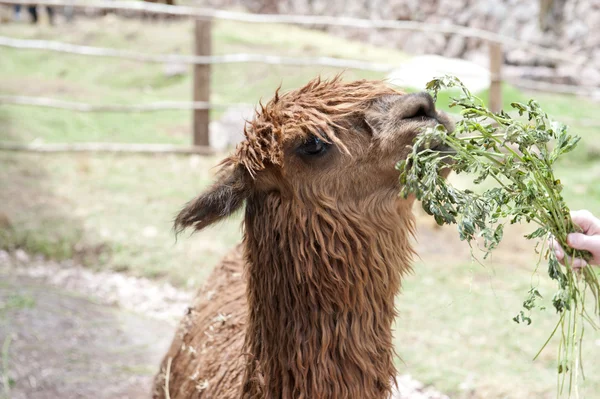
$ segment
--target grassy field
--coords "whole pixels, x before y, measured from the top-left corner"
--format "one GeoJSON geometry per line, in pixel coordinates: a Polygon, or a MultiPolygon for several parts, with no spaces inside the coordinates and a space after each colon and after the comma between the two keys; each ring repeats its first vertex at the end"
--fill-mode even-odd
{"type": "MultiPolygon", "coordinates": [[[[224,226],[175,242],[170,226],[177,209],[209,183],[218,158],[174,157],[53,156],[19,155],[2,153],[1,158],[0,182],[3,188],[0,222],[6,224],[0,233],[3,248],[23,247],[29,251],[57,258],[75,257],[91,265],[97,265],[100,257],[102,266],[148,276],[165,276],[178,285],[196,286],[224,252],[239,239],[239,221],[226,222],[224,226]]],[[[33,51],[17,51],[2,49],[0,60],[0,85],[2,93],[41,96],[95,103],[139,103],[163,100],[190,100],[192,83],[190,73],[175,78],[166,76],[162,66],[33,51]]],[[[0,138],[4,140],[59,142],[79,142],[94,141],[186,144],[190,141],[191,115],[186,111],[127,114],[111,113],[83,114],[51,109],[4,106],[0,109],[0,138]]],[[[0,25],[0,34],[13,37],[67,41],[79,44],[121,48],[157,53],[186,53],[192,48],[192,23],[160,24],[149,25],[138,21],[122,21],[110,17],[102,20],[80,21],[74,26],[60,26],[55,29],[25,25],[0,25]]],[[[215,23],[213,45],[215,53],[250,52],[320,55],[394,61],[405,59],[403,54],[347,41],[321,33],[289,27],[215,23]]],[[[280,84],[284,89],[298,86],[319,74],[331,76],[340,71],[326,68],[289,68],[251,64],[247,65],[219,65],[214,67],[212,99],[216,102],[238,102],[255,103],[261,98],[269,98],[280,84]]],[[[378,78],[382,75],[348,71],[347,78],[378,78]]]]}
{"type": "MultiPolygon", "coordinates": [[[[94,268],[105,268],[168,280],[180,286],[197,287],[220,257],[240,239],[239,217],[176,242],[170,224],[178,208],[209,184],[219,157],[76,155],[32,155],[0,153],[0,248],[12,250],[19,248],[52,258],[74,258],[94,268]]],[[[457,398],[552,398],[555,391],[554,341],[537,362],[530,362],[557,320],[550,310],[535,316],[533,326],[525,327],[510,321],[519,308],[532,278],[532,247],[519,238],[524,231],[515,228],[493,259],[484,266],[470,261],[467,252],[450,229],[432,229],[430,220],[424,220],[420,233],[419,259],[398,300],[397,344],[400,370],[457,398]]],[[[190,100],[191,74],[167,78],[162,66],[33,51],[0,49],[0,93],[42,96],[95,103],[139,103],[163,100],[190,100]]],[[[162,112],[142,114],[80,114],[64,111],[2,105],[0,109],[0,140],[70,142],[100,141],[185,144],[190,140],[190,114],[186,112],[162,112]]],[[[249,52],[347,57],[382,62],[399,62],[407,56],[392,49],[377,48],[290,26],[260,26],[217,22],[212,43],[216,53],[249,52]]],[[[187,22],[150,24],[108,18],[52,28],[23,25],[0,25],[0,35],[64,41],[95,46],[109,46],[156,53],[189,53],[192,26],[187,22]]],[[[330,76],[338,71],[317,67],[303,68],[248,65],[216,66],[212,75],[213,101],[255,103],[261,98],[269,98],[280,84],[285,89],[299,86],[318,74],[330,76]]],[[[600,172],[600,149],[595,138],[597,128],[573,125],[573,131],[585,139],[570,160],[562,163],[557,172],[564,184],[567,201],[575,209],[584,207],[600,214],[600,190],[597,183],[600,172]]],[[[504,92],[505,105],[535,96],[552,116],[570,118],[595,118],[600,124],[599,104],[572,97],[525,93],[505,85],[504,92]]],[[[585,385],[590,399],[600,388],[599,332],[588,330],[586,342],[588,379],[585,385]]],[[[346,79],[384,77],[379,74],[347,71],[346,79]]],[[[543,292],[553,292],[542,279],[543,292]]]]}

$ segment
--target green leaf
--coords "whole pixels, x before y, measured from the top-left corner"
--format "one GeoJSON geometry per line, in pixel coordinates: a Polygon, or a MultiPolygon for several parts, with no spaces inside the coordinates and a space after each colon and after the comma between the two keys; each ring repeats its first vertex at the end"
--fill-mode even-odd
{"type": "Polygon", "coordinates": [[[541,227],[540,227],[533,232],[527,235],[525,235],[525,238],[530,239],[538,238],[546,235],[548,231],[547,228],[541,227]]]}

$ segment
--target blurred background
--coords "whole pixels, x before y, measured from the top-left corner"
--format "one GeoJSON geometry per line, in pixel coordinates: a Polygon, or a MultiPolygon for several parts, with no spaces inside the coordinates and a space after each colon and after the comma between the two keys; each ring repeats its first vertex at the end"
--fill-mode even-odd
{"type": "MultiPolygon", "coordinates": [[[[511,102],[535,98],[551,116],[569,125],[571,132],[584,137],[580,146],[556,167],[569,207],[600,213],[600,30],[600,4],[593,0],[373,0],[369,1],[311,0],[175,0],[175,6],[139,1],[61,1],[32,3],[0,0],[0,347],[0,398],[143,398],[178,321],[192,297],[219,259],[241,238],[240,216],[191,236],[172,234],[172,219],[181,206],[211,183],[217,163],[242,139],[242,128],[260,99],[269,100],[276,88],[295,89],[318,75],[330,77],[344,71],[344,79],[385,79],[407,91],[423,90],[427,81],[444,73],[455,74],[494,109],[509,108],[511,102]]],[[[411,398],[555,398],[557,339],[553,339],[537,361],[531,361],[558,321],[551,308],[534,313],[532,326],[512,322],[532,284],[539,284],[542,294],[554,292],[542,265],[538,275],[533,244],[522,238],[530,226],[511,226],[500,248],[484,264],[471,259],[469,247],[459,241],[454,228],[439,228],[416,207],[418,223],[416,271],[407,278],[397,304],[400,313],[395,331],[403,397],[411,398]]],[[[581,383],[583,397],[596,398],[600,389],[600,332],[588,329],[584,342],[585,381],[581,383]]],[[[448,94],[439,98],[439,107],[448,111],[448,94]]],[[[467,184],[454,176],[455,184],[467,184]]]]}

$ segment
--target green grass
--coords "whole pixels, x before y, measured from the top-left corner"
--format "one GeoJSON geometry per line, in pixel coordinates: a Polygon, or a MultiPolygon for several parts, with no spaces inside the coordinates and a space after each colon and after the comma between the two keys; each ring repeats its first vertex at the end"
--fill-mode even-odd
{"type": "Polygon", "coordinates": [[[35,299],[29,295],[16,294],[9,295],[0,302],[0,314],[9,310],[31,308],[35,306],[35,299]]]}
{"type": "MultiPolygon", "coordinates": [[[[532,265],[530,269],[500,262],[494,262],[484,267],[477,263],[453,265],[442,257],[425,259],[415,266],[415,275],[405,279],[402,295],[396,301],[401,314],[396,323],[396,344],[398,353],[402,360],[398,365],[401,371],[410,373],[425,384],[430,384],[454,398],[554,398],[556,394],[556,358],[558,338],[554,338],[536,361],[532,360],[550,334],[558,320],[549,299],[556,288],[549,283],[543,265],[539,273],[540,293],[548,295],[545,299],[546,310],[534,312],[532,325],[516,324],[511,320],[522,308],[522,303],[530,286],[534,261],[526,256],[523,262],[532,265]]],[[[582,385],[585,398],[591,398],[600,388],[600,359],[595,355],[600,349],[600,334],[588,327],[584,342],[584,365],[587,379],[582,385]]]]}
{"type": "MultiPolygon", "coordinates": [[[[49,97],[94,103],[140,103],[164,100],[191,101],[191,73],[176,77],[165,77],[163,66],[123,60],[94,58],[40,51],[2,49],[0,60],[0,82],[2,93],[49,97]]],[[[121,114],[117,113],[79,114],[61,110],[5,106],[0,115],[0,120],[11,121],[0,133],[1,139],[24,140],[41,139],[49,142],[74,141],[145,142],[183,144],[189,142],[190,116],[188,111],[166,111],[149,114],[121,114]]],[[[321,55],[379,61],[399,61],[405,58],[403,54],[393,50],[377,48],[332,37],[323,33],[292,27],[216,22],[213,34],[213,47],[216,54],[246,52],[302,56],[321,55]]],[[[108,18],[102,23],[102,29],[94,23],[83,21],[73,27],[61,27],[54,29],[24,25],[12,25],[0,26],[0,35],[31,39],[69,41],[76,44],[120,48],[153,53],[176,53],[187,54],[192,47],[192,23],[185,23],[148,25],[138,21],[115,20],[108,18]]],[[[213,65],[211,100],[217,103],[245,102],[254,104],[261,98],[269,98],[280,84],[283,89],[298,87],[317,75],[332,76],[340,70],[323,67],[289,67],[254,64],[213,65]]],[[[383,78],[381,73],[346,71],[346,78],[383,78]]]]}
{"type": "MultiPolygon", "coordinates": [[[[240,239],[239,220],[229,221],[189,238],[182,236],[177,242],[170,227],[176,211],[210,182],[218,158],[206,158],[91,155],[27,155],[2,153],[0,157],[0,185],[7,188],[0,193],[0,248],[21,248],[56,259],[74,258],[86,264],[153,277],[164,277],[177,284],[197,286],[220,257],[240,239]]],[[[35,51],[2,49],[0,60],[0,85],[2,93],[39,96],[94,103],[140,103],[165,100],[191,101],[191,73],[175,78],[166,77],[161,65],[35,51]]],[[[191,116],[187,111],[167,111],[151,113],[77,113],[61,110],[4,105],[0,109],[0,140],[62,142],[128,142],[185,144],[190,142],[191,116]]],[[[129,49],[155,53],[188,53],[192,46],[192,24],[188,22],[149,24],[141,22],[106,18],[95,21],[80,20],[75,26],[60,26],[55,29],[20,24],[0,26],[0,35],[22,38],[67,41],[78,44],[129,49]]],[[[215,53],[251,52],[294,55],[322,55],[380,61],[406,59],[402,53],[336,38],[320,32],[292,27],[225,23],[214,24],[213,45],[215,53]]],[[[256,64],[214,65],[211,84],[213,101],[255,103],[261,98],[268,99],[279,85],[286,89],[299,86],[318,75],[333,76],[339,70],[317,67],[284,67],[256,64]]],[[[383,78],[381,74],[347,71],[346,78],[383,78]]]]}
{"type": "Polygon", "coordinates": [[[191,239],[183,235],[177,241],[171,229],[174,214],[185,202],[199,193],[211,180],[213,172],[210,167],[218,161],[214,158],[123,156],[60,155],[46,156],[2,153],[0,157],[0,185],[10,188],[0,195],[5,198],[0,209],[4,216],[5,226],[0,231],[2,247],[10,249],[21,248],[57,259],[74,258],[95,267],[109,268],[152,277],[166,276],[175,283],[196,286],[226,250],[239,240],[239,221],[227,221],[222,225],[194,235],[191,239]],[[44,166],[33,174],[29,171],[34,165],[44,166]]]}
{"type": "MultiPolygon", "coordinates": [[[[209,185],[220,157],[77,155],[48,155],[0,153],[0,249],[21,249],[58,259],[74,258],[94,268],[113,269],[137,275],[165,279],[182,286],[198,287],[219,259],[240,240],[240,216],[193,235],[182,235],[176,240],[170,226],[178,208],[209,185]]],[[[507,234],[508,241],[485,267],[448,256],[450,246],[462,246],[453,233],[433,236],[442,241],[438,253],[421,253],[413,275],[406,279],[398,304],[400,311],[396,336],[401,370],[458,398],[553,398],[555,377],[553,348],[549,347],[537,362],[530,361],[557,321],[551,310],[535,316],[532,327],[517,326],[511,319],[520,308],[531,278],[533,249],[521,243],[520,233],[507,234]]],[[[0,93],[42,96],[94,103],[139,103],[168,100],[190,101],[191,83],[190,73],[172,79],[164,76],[163,66],[34,51],[0,49],[0,93]]],[[[103,141],[186,144],[190,139],[190,113],[174,111],[137,114],[81,114],[65,111],[13,106],[0,106],[0,140],[63,142],[103,141]]],[[[212,45],[215,53],[250,52],[299,56],[320,55],[362,59],[377,62],[397,62],[406,58],[403,53],[336,38],[320,32],[285,26],[216,23],[212,45]]],[[[155,53],[189,53],[192,27],[188,22],[150,24],[107,18],[91,21],[80,20],[74,27],[34,27],[27,25],[0,25],[0,35],[64,41],[88,45],[122,48],[155,53]]],[[[318,74],[331,76],[338,71],[319,67],[302,68],[248,64],[214,66],[211,98],[216,102],[256,103],[260,98],[268,99],[280,84],[285,89],[300,86],[318,74]]],[[[597,183],[600,149],[596,143],[597,128],[574,125],[572,131],[583,137],[583,144],[568,160],[561,163],[556,173],[564,183],[566,199],[573,209],[587,208],[600,215],[600,190],[597,183]]],[[[525,93],[507,85],[503,86],[505,107],[513,101],[525,101],[534,96],[552,116],[567,118],[594,118],[600,123],[598,104],[573,97],[525,93]]],[[[592,355],[598,351],[599,333],[589,330],[586,344],[589,393],[599,389],[598,377],[600,368],[592,355]]],[[[346,79],[384,77],[380,74],[346,71],[346,79]]]]}

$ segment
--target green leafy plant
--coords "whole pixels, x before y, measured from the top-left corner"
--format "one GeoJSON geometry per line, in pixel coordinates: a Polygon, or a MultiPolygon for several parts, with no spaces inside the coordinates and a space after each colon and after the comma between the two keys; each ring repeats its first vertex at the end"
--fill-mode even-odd
{"type": "MultiPolygon", "coordinates": [[[[427,88],[437,100],[438,91],[445,88],[456,88],[460,93],[451,100],[450,106],[459,108],[462,119],[457,122],[454,131],[450,132],[441,124],[425,129],[415,142],[408,158],[398,164],[403,196],[415,194],[427,213],[433,216],[438,224],[457,224],[459,238],[483,250],[485,259],[502,241],[504,225],[525,222],[535,224],[537,228],[525,237],[537,241],[535,248],[540,255],[535,271],[540,267],[543,259],[547,260],[549,277],[556,281],[557,289],[551,300],[559,318],[556,327],[535,357],[539,355],[554,335],[558,333],[560,338],[557,368],[560,395],[564,392],[564,386],[567,381],[569,397],[574,386],[576,396],[579,371],[584,377],[582,362],[582,343],[585,321],[596,329],[600,308],[600,285],[595,271],[589,265],[578,271],[571,268],[569,264],[561,265],[546,244],[553,237],[565,250],[568,256],[589,259],[590,253],[572,250],[566,243],[567,234],[579,230],[571,219],[569,210],[561,194],[562,182],[554,177],[552,166],[562,156],[575,148],[580,138],[569,134],[566,126],[549,118],[536,101],[532,100],[525,104],[512,102],[511,107],[518,112],[519,117],[514,117],[503,111],[495,113],[487,109],[482,100],[475,96],[455,77],[447,76],[429,81],[427,88]],[[451,185],[443,176],[448,167],[456,173],[471,174],[476,185],[486,182],[486,187],[493,186],[484,190],[461,190],[451,185]],[[593,297],[594,311],[590,314],[586,308],[586,294],[593,297]]],[[[523,304],[523,309],[512,319],[518,323],[532,324],[531,311],[537,307],[542,294],[532,285],[523,304]]]]}

